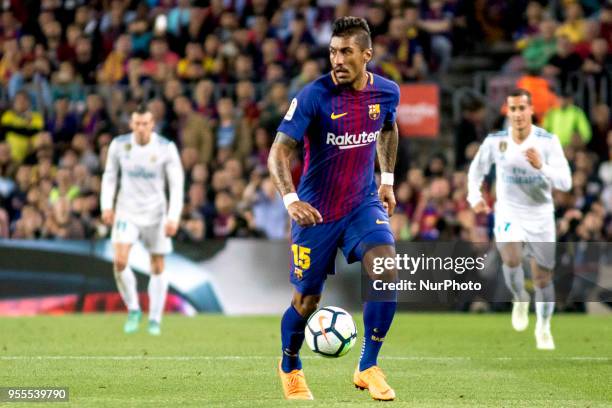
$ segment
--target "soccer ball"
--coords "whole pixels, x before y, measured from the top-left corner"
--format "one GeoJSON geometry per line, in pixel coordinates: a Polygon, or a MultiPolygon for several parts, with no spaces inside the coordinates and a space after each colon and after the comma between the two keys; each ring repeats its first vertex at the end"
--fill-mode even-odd
{"type": "Polygon", "coordinates": [[[305,336],[306,342],[312,351],[326,357],[339,357],[344,355],[349,352],[356,342],[357,330],[354,321],[350,314],[343,309],[338,307],[328,306],[320,309],[313,313],[308,320],[305,331],[305,336]]]}

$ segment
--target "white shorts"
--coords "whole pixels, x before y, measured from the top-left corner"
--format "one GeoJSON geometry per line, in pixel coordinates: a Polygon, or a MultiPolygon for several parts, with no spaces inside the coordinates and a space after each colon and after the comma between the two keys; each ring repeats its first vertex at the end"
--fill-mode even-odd
{"type": "Polygon", "coordinates": [[[165,255],[171,253],[173,249],[171,238],[165,235],[165,222],[148,226],[138,226],[124,219],[117,218],[114,223],[111,235],[111,243],[118,243],[134,244],[140,239],[145,247],[151,254],[156,254],[165,255]]]}
{"type": "Polygon", "coordinates": [[[527,221],[518,214],[496,212],[495,217],[495,221],[494,232],[498,249],[501,251],[505,244],[511,242],[520,242],[524,243],[524,256],[529,257],[534,257],[538,265],[548,269],[553,269],[555,264],[556,230],[554,217],[552,214],[542,216],[540,219],[527,221]]]}

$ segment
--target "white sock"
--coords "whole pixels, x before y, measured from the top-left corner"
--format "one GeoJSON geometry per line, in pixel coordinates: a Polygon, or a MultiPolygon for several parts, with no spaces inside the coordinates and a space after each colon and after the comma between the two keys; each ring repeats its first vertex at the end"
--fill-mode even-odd
{"type": "Polygon", "coordinates": [[[122,272],[115,271],[114,274],[118,289],[123,300],[126,306],[129,311],[136,311],[140,310],[137,288],[137,281],[133,272],[128,265],[122,272]]]}
{"type": "Polygon", "coordinates": [[[554,311],[555,305],[555,296],[554,285],[551,281],[546,287],[543,288],[535,287],[535,306],[537,321],[537,326],[546,330],[550,330],[550,321],[554,311]]]}
{"type": "Polygon", "coordinates": [[[515,267],[511,267],[504,264],[503,263],[502,267],[504,278],[506,285],[512,294],[514,301],[528,301],[529,297],[528,293],[524,290],[524,272],[521,264],[515,267]]]}
{"type": "Polygon", "coordinates": [[[151,275],[148,287],[149,301],[149,320],[153,320],[159,323],[161,323],[162,316],[165,304],[168,287],[168,282],[164,273],[154,275],[156,274],[151,275]]]}

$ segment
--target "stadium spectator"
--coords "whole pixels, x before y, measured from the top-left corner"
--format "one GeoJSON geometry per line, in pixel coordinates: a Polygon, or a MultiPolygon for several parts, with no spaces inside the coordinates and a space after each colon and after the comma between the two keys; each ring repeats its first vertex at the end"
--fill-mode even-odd
{"type": "Polygon", "coordinates": [[[193,98],[195,102],[195,110],[211,120],[211,125],[216,125],[217,113],[214,101],[214,83],[210,80],[201,80],[196,84],[194,91],[193,98]]]}
{"type": "MultiPolygon", "coordinates": [[[[257,124],[260,114],[260,110],[257,103],[255,87],[251,81],[244,80],[236,83],[236,106],[251,127],[257,124]]],[[[314,67],[306,68],[307,62],[304,65],[305,76],[309,77],[315,75],[315,78],[319,72],[318,70],[313,72],[314,67]]]]}
{"type": "Polygon", "coordinates": [[[585,74],[587,82],[593,91],[591,97],[596,101],[600,101],[609,103],[612,102],[612,57],[608,51],[607,43],[605,39],[601,38],[596,38],[592,40],[589,54],[582,65],[582,72],[585,74]]]}
{"type": "Polygon", "coordinates": [[[540,122],[546,113],[552,108],[558,105],[558,99],[552,89],[550,81],[548,79],[533,72],[527,72],[519,78],[516,84],[518,88],[524,89],[530,92],[533,106],[534,114],[538,123],[540,122]]]}
{"type": "Polygon", "coordinates": [[[252,207],[253,216],[254,218],[253,227],[262,231],[266,238],[278,240],[286,238],[288,230],[288,225],[289,218],[282,199],[276,190],[272,181],[268,176],[262,179],[256,177],[246,188],[244,192],[244,199],[248,205],[252,207]]]}
{"type": "Polygon", "coordinates": [[[86,99],[86,109],[82,116],[82,119],[80,131],[84,133],[90,140],[94,140],[95,136],[100,132],[108,130],[110,126],[108,114],[105,108],[103,99],[100,95],[94,94],[89,94],[86,99]]]}
{"type": "Polygon", "coordinates": [[[174,101],[174,111],[178,119],[177,134],[180,146],[195,148],[198,152],[198,162],[208,164],[212,159],[215,146],[213,135],[210,126],[203,116],[194,111],[188,98],[184,96],[179,96],[174,101]]]}
{"type": "Polygon", "coordinates": [[[50,132],[51,132],[55,146],[61,150],[65,149],[71,142],[80,125],[79,118],[70,108],[70,102],[68,98],[64,97],[59,97],[55,100],[53,111],[48,114],[45,125],[45,129],[50,132]]]}
{"type": "Polygon", "coordinates": [[[454,10],[447,0],[432,0],[425,2],[425,6],[421,14],[421,18],[418,26],[431,35],[431,50],[436,59],[437,67],[437,72],[444,74],[448,71],[453,50],[450,38],[452,31],[453,18],[455,17],[454,10]]]}
{"type": "Polygon", "coordinates": [[[98,62],[94,53],[91,39],[87,37],[81,37],[76,41],[75,50],[75,58],[74,65],[75,71],[85,85],[92,85],[96,83],[96,75],[98,62]]]}
{"type": "Polygon", "coordinates": [[[10,238],[19,239],[34,239],[41,238],[42,236],[43,218],[40,212],[31,206],[24,207],[22,216],[16,221],[12,227],[13,232],[10,238]]]}
{"type": "Polygon", "coordinates": [[[559,99],[560,105],[549,110],[544,117],[543,122],[543,127],[550,132],[558,136],[562,146],[567,146],[571,145],[578,146],[583,146],[590,141],[592,136],[591,129],[588,119],[584,111],[574,104],[573,97],[570,93],[563,93],[559,99]]]}
{"type": "Polygon", "coordinates": [[[487,131],[485,124],[486,109],[482,101],[475,97],[471,97],[463,103],[461,120],[455,128],[455,136],[454,140],[455,152],[455,168],[462,168],[469,163],[465,155],[465,149],[470,143],[482,141],[486,135],[487,131]]]}
{"type": "Polygon", "coordinates": [[[226,151],[221,154],[225,155],[228,152],[235,152],[239,157],[244,158],[250,154],[252,147],[251,130],[246,120],[238,116],[235,111],[235,107],[233,101],[229,98],[221,98],[217,104],[217,111],[219,115],[218,123],[214,130],[215,138],[215,143],[218,151],[226,151]]]}
{"type": "Polygon", "coordinates": [[[572,45],[569,39],[566,35],[561,35],[557,37],[557,52],[549,59],[542,72],[544,76],[547,76],[558,79],[559,83],[560,89],[564,90],[568,87],[571,74],[578,71],[582,64],[582,60],[578,54],[573,51],[572,45]]]}
{"type": "Polygon", "coordinates": [[[394,65],[401,73],[402,80],[417,80],[423,78],[427,70],[426,64],[421,46],[416,38],[410,39],[407,34],[408,31],[406,21],[403,17],[393,17],[389,23],[389,36],[388,49],[392,56],[394,65]]]}
{"type": "Polygon", "coordinates": [[[565,2],[564,13],[565,18],[562,24],[558,28],[556,34],[559,36],[566,36],[572,44],[576,44],[583,40],[585,31],[586,22],[583,16],[583,10],[580,2],[574,0],[565,2]]]}
{"type": "Polygon", "coordinates": [[[68,198],[60,198],[52,204],[49,214],[46,215],[42,233],[43,237],[54,239],[72,239],[76,240],[85,238],[85,232],[84,227],[80,220],[71,213],[71,204],[68,198]]]}
{"type": "Polygon", "coordinates": [[[214,202],[214,208],[215,212],[212,221],[212,232],[214,238],[227,238],[234,234],[237,228],[237,216],[235,212],[236,202],[231,193],[225,190],[221,190],[216,195],[214,202]]]}
{"type": "Polygon", "coordinates": [[[62,168],[57,171],[56,178],[56,186],[52,188],[49,197],[49,203],[54,204],[61,199],[65,199],[69,202],[74,199],[80,194],[80,190],[78,186],[74,183],[73,176],[68,169],[62,168]]]}
{"type": "Polygon", "coordinates": [[[170,124],[167,119],[166,110],[166,106],[163,100],[158,98],[154,98],[156,99],[151,99],[147,105],[147,107],[151,112],[155,121],[154,131],[161,135],[165,136],[169,134],[170,130],[170,124]]]}
{"type": "Polygon", "coordinates": [[[315,44],[315,40],[309,30],[306,19],[304,15],[298,14],[293,19],[290,24],[290,32],[285,41],[286,52],[288,58],[293,59],[295,58],[298,47],[302,44],[306,44],[308,46],[312,46],[315,44]]]}
{"type": "Polygon", "coordinates": [[[120,34],[114,44],[114,48],[107,56],[98,72],[98,82],[111,84],[120,82],[124,79],[127,73],[127,61],[130,56],[131,48],[131,38],[126,34],[120,34]]]}
{"type": "Polygon", "coordinates": [[[15,72],[11,77],[8,84],[8,93],[10,98],[15,98],[19,91],[25,91],[32,102],[34,110],[43,111],[51,106],[52,101],[52,97],[48,79],[47,78],[50,73],[51,69],[49,62],[45,57],[38,57],[34,59],[22,59],[22,65],[19,71],[15,72]]]}
{"type": "MultiPolygon", "coordinates": [[[[525,39],[525,45],[522,51],[522,56],[524,60],[525,68],[532,71],[539,71],[546,65],[551,57],[555,54],[557,47],[555,34],[556,22],[551,19],[545,19],[539,23],[539,30],[527,39],[525,39]]],[[[533,4],[538,2],[529,2],[533,4]]]]}
{"type": "Polygon", "coordinates": [[[206,228],[204,219],[205,205],[206,200],[204,184],[196,182],[191,184],[191,185],[188,191],[186,204],[183,209],[183,215],[181,221],[179,239],[186,241],[192,241],[196,242],[204,240],[206,228]]]}
{"type": "Polygon", "coordinates": [[[598,156],[601,163],[608,159],[608,139],[612,134],[612,125],[610,115],[610,108],[607,104],[601,103],[596,105],[593,109],[591,117],[592,121],[591,121],[593,132],[592,138],[591,139],[587,146],[590,151],[595,152],[598,156]]]}
{"type": "Polygon", "coordinates": [[[386,34],[388,30],[389,17],[385,8],[383,4],[377,3],[373,3],[368,6],[366,17],[370,30],[373,43],[376,39],[376,37],[381,36],[386,34]]]}
{"type": "Polygon", "coordinates": [[[141,68],[141,74],[151,78],[155,81],[163,81],[174,72],[179,61],[178,55],[172,51],[168,49],[168,45],[166,39],[161,37],[157,37],[152,39],[150,43],[149,58],[144,61],[141,68]]]}
{"type": "MultiPolygon", "coordinates": [[[[525,10],[525,22],[514,32],[513,37],[517,49],[524,49],[527,44],[539,35],[542,31],[542,24],[544,20],[545,12],[543,5],[538,1],[532,0],[529,1],[525,10]]],[[[554,35],[554,30],[552,34],[554,35]]]]}
{"type": "Polygon", "coordinates": [[[6,140],[11,148],[11,155],[16,162],[21,163],[32,150],[32,139],[39,131],[43,129],[44,123],[43,117],[39,112],[30,110],[30,100],[28,94],[22,90],[16,93],[13,101],[12,108],[4,112],[0,119],[0,140],[6,140]]]}
{"type": "MultiPolygon", "coordinates": [[[[599,25],[597,21],[593,20],[587,20],[585,24],[585,32],[582,40],[574,46],[574,51],[584,60],[588,57],[591,51],[592,41],[599,36],[599,25]]],[[[607,42],[606,47],[607,49],[607,42]]]]}
{"type": "Polygon", "coordinates": [[[181,79],[189,81],[196,81],[204,77],[203,50],[200,44],[196,42],[189,42],[185,47],[185,56],[178,62],[176,70],[177,76],[181,79]]]}
{"type": "Polygon", "coordinates": [[[608,46],[608,52],[612,52],[612,3],[608,1],[603,6],[600,12],[598,21],[599,25],[598,30],[599,34],[602,38],[606,39],[608,46]]]}
{"type": "Polygon", "coordinates": [[[321,75],[318,63],[314,60],[307,60],[302,66],[300,74],[292,79],[290,84],[288,97],[291,99],[296,96],[301,89],[307,84],[311,82],[321,75]]]}
{"type": "MultiPolygon", "coordinates": [[[[0,142],[0,178],[4,181],[1,183],[9,183],[4,186],[13,184],[13,180],[15,176],[18,165],[14,162],[11,153],[10,145],[6,142],[0,142]]],[[[2,192],[6,191],[6,187],[4,188],[0,188],[0,195],[8,195],[6,194],[2,194],[2,192]]]]}

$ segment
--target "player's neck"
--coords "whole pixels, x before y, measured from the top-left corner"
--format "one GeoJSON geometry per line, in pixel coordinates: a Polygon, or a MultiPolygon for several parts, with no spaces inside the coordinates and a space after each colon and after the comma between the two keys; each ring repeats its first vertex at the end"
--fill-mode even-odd
{"type": "Polygon", "coordinates": [[[368,80],[368,76],[367,71],[363,70],[361,73],[355,80],[351,85],[351,86],[354,90],[359,91],[363,90],[367,85],[368,80]]]}
{"type": "Polygon", "coordinates": [[[152,134],[149,134],[151,135],[140,137],[134,134],[134,139],[137,144],[141,146],[143,146],[148,145],[152,138],[152,134]]]}
{"type": "Polygon", "coordinates": [[[531,125],[528,126],[522,129],[512,128],[512,133],[511,135],[515,143],[519,144],[525,141],[531,132],[531,125]]]}

